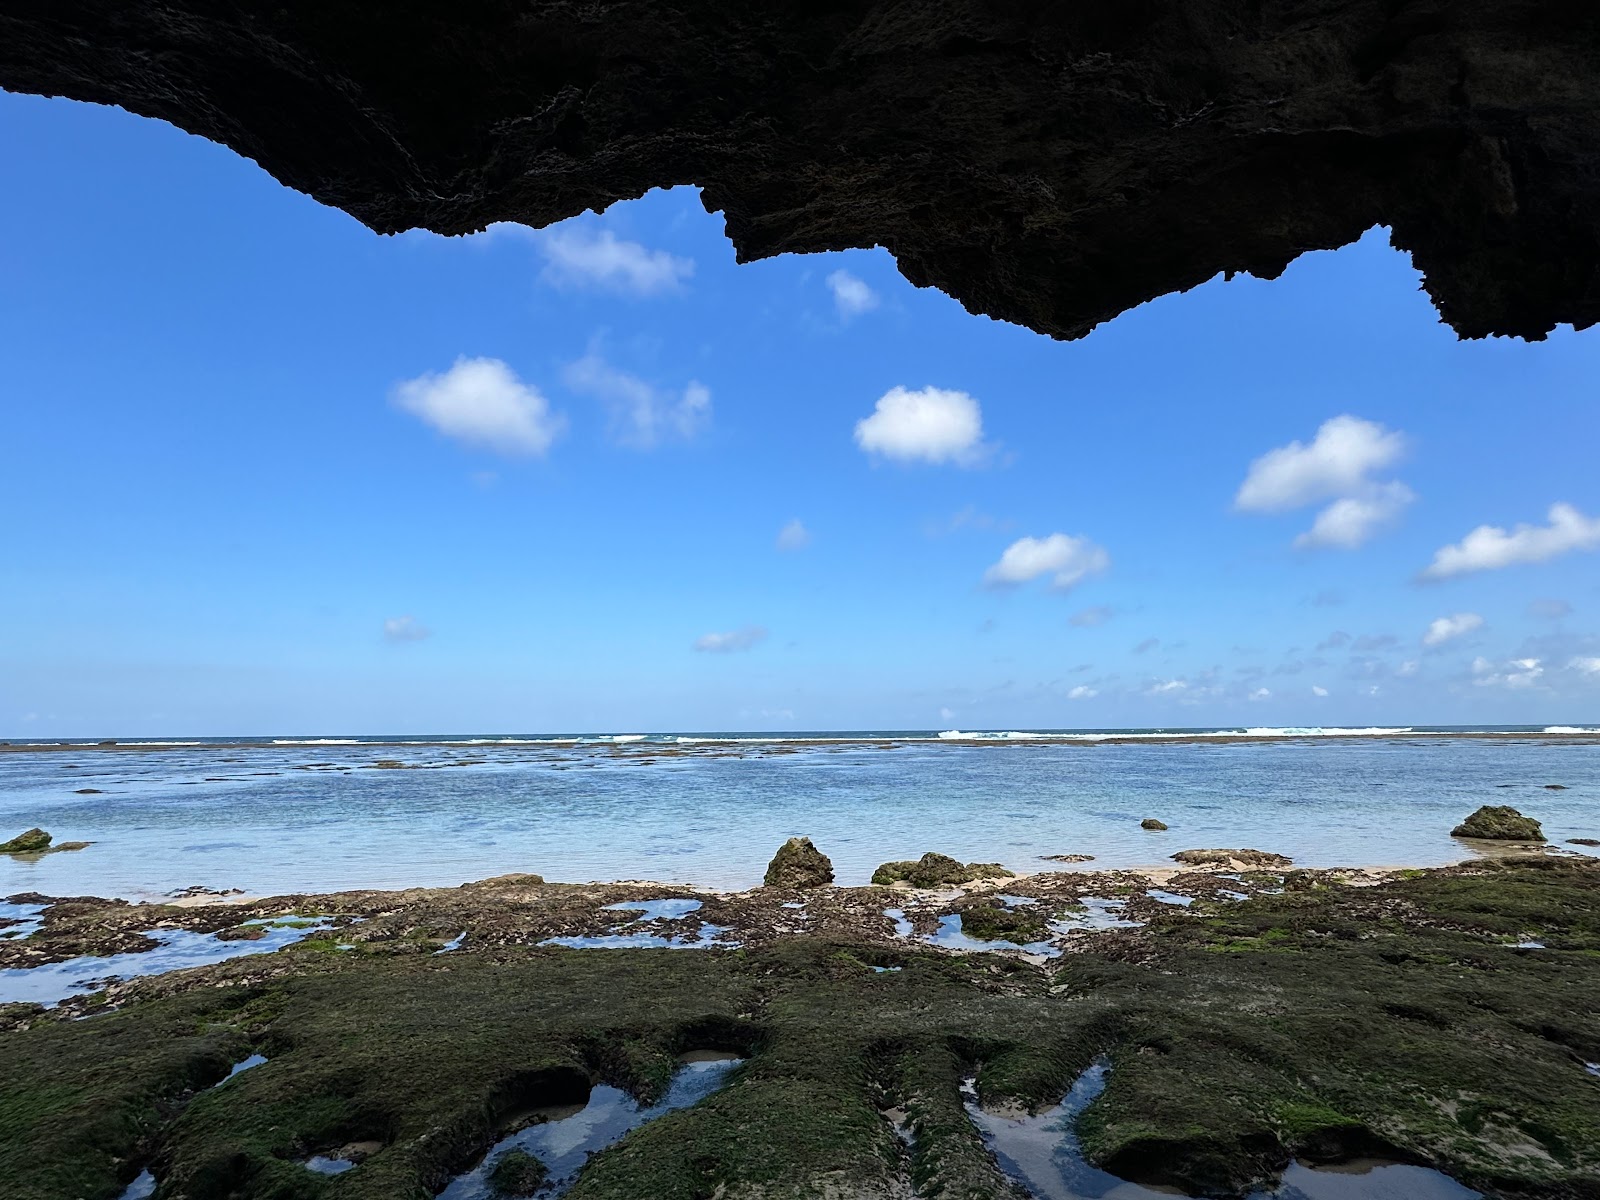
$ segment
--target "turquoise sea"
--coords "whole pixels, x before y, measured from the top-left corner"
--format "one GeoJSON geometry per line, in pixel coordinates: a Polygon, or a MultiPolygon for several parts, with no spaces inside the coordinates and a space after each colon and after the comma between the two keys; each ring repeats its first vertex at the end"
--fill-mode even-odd
{"type": "Polygon", "coordinates": [[[1288,854],[1303,865],[1435,865],[1477,854],[1448,830],[1480,803],[1508,803],[1541,820],[1550,841],[1600,836],[1600,727],[1590,726],[1345,730],[882,731],[793,735],[697,733],[390,738],[259,738],[0,745],[0,838],[37,824],[63,840],[93,841],[85,851],[0,861],[0,896],[28,891],[150,898],[193,885],[259,894],[452,884],[519,870],[562,881],[649,879],[735,889],[756,885],[773,850],[790,835],[808,835],[833,859],[840,883],[863,884],[877,863],[936,850],[967,860],[999,861],[1018,871],[1059,869],[1043,855],[1094,854],[1092,867],[1160,864],[1181,848],[1246,846],[1288,854]],[[1165,834],[1138,828],[1147,815],[1169,823],[1165,834]]]}

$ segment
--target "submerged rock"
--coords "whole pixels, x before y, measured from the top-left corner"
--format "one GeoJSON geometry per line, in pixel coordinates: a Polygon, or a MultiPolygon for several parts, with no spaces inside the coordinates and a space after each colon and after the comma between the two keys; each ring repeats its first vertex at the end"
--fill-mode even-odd
{"type": "Polygon", "coordinates": [[[1177,852],[1170,856],[1172,860],[1185,865],[1198,867],[1215,866],[1234,868],[1286,868],[1293,865],[1293,860],[1287,856],[1248,848],[1236,849],[1193,849],[1177,852]]]}
{"type": "Polygon", "coordinates": [[[52,841],[52,835],[42,829],[35,827],[22,833],[0,845],[0,853],[11,854],[43,853],[49,849],[52,841]]]}
{"type": "Polygon", "coordinates": [[[489,1174],[488,1181],[491,1192],[497,1197],[517,1198],[533,1196],[546,1181],[548,1172],[544,1163],[522,1148],[513,1148],[499,1158],[489,1174]]]}
{"type": "Polygon", "coordinates": [[[875,870],[871,880],[872,884],[887,885],[904,882],[918,888],[927,888],[968,883],[978,879],[1010,877],[1015,874],[998,863],[976,863],[964,864],[948,856],[934,852],[927,852],[919,860],[886,862],[875,870]]]}
{"type": "Polygon", "coordinates": [[[803,888],[827,886],[833,882],[834,876],[831,860],[817,849],[808,837],[792,837],[780,848],[767,867],[763,884],[768,887],[803,888]]]}
{"type": "Polygon", "coordinates": [[[1069,853],[1065,854],[1041,855],[1042,860],[1063,863],[1078,863],[1094,861],[1094,855],[1069,853]]]}
{"type": "Polygon", "coordinates": [[[1569,844],[1594,847],[1595,846],[1600,846],[1600,839],[1584,837],[1566,839],[1569,844]]]}
{"type": "Polygon", "coordinates": [[[1167,824],[1156,818],[1146,818],[1141,821],[1141,828],[1154,831],[1165,831],[1169,828],[1167,824]]]}
{"type": "Polygon", "coordinates": [[[1539,822],[1522,814],[1514,807],[1485,805],[1479,808],[1451,831],[1451,836],[1484,840],[1544,842],[1544,835],[1539,822]]]}

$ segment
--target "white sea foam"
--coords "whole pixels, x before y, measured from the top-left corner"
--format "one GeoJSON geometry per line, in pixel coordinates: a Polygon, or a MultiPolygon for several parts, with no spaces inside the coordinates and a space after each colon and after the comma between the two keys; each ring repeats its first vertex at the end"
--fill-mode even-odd
{"type": "Polygon", "coordinates": [[[972,740],[979,741],[1012,740],[1038,740],[1047,739],[1055,735],[1029,731],[989,731],[967,732],[956,730],[939,732],[938,737],[943,740],[972,740]]]}
{"type": "Polygon", "coordinates": [[[1543,729],[1542,733],[1556,735],[1569,735],[1600,734],[1600,728],[1596,728],[1565,726],[1551,726],[1543,729]]]}
{"type": "Polygon", "coordinates": [[[361,741],[357,739],[274,739],[272,745],[296,746],[344,745],[361,745],[361,741]]]}

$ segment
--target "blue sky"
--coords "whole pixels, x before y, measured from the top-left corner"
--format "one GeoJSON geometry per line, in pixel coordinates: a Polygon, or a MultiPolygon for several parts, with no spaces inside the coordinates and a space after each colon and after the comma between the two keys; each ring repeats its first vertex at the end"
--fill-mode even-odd
{"type": "Polygon", "coordinates": [[[1277,282],[1238,277],[1151,302],[1069,345],[968,313],[945,295],[906,284],[882,250],[741,264],[692,188],[657,193],[540,233],[503,227],[469,239],[378,235],[290,190],[223,148],[115,110],[2,94],[0,503],[9,517],[0,571],[0,737],[453,732],[1594,722],[1600,718],[1600,471],[1595,470],[1600,333],[1463,343],[1438,322],[1409,263],[1377,230],[1342,251],[1303,256],[1277,282]]]}

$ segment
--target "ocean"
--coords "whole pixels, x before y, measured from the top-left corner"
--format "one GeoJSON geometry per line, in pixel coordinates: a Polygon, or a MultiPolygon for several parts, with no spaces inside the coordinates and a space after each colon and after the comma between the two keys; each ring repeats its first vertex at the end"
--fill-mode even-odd
{"type": "Polygon", "coordinates": [[[1282,853],[1307,866],[1428,866],[1471,858],[1477,851],[1450,838],[1449,829],[1480,804],[1511,804],[1542,821],[1549,840],[1600,836],[1600,728],[1591,726],[1426,728],[824,732],[799,735],[691,733],[499,737],[184,739],[0,744],[0,841],[33,825],[92,847],[33,859],[0,858],[0,896],[22,892],[152,899],[192,885],[258,894],[450,885],[510,872],[536,872],[553,881],[644,879],[736,889],[757,885],[772,851],[790,835],[807,835],[832,858],[840,884],[864,884],[878,863],[936,850],[966,861],[998,861],[1019,872],[1060,869],[1044,855],[1093,854],[1092,868],[1163,864],[1174,851],[1200,847],[1250,847],[1282,853]],[[1140,829],[1145,816],[1168,823],[1166,833],[1140,829]]]}

